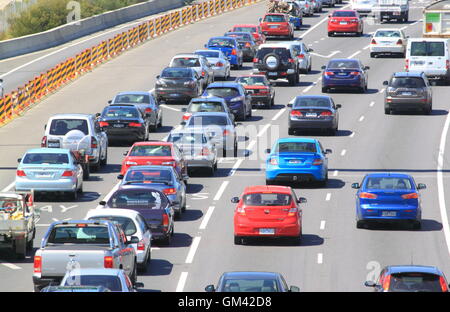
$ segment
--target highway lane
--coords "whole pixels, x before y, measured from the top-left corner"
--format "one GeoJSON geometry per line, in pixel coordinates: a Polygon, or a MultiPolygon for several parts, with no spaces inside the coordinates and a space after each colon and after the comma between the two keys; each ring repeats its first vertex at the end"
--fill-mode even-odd
{"type": "MultiPolygon", "coordinates": [[[[436,116],[385,116],[382,112],[382,94],[375,93],[392,70],[402,70],[403,59],[368,59],[368,51],[362,49],[370,43],[368,38],[327,38],[324,23],[304,38],[320,55],[328,55],[334,51],[342,50],[336,57],[347,57],[361,50],[359,55],[366,64],[371,66],[369,82],[372,93],[363,95],[357,94],[333,93],[336,103],[343,103],[339,137],[317,136],[314,132],[307,136],[319,137],[326,148],[332,148],[334,152],[330,157],[330,168],[340,170],[336,177],[330,172],[331,183],[325,189],[306,186],[296,189],[297,194],[309,198],[304,210],[304,245],[298,246],[275,242],[257,242],[250,246],[234,246],[232,239],[232,206],[228,199],[241,193],[244,184],[264,184],[264,172],[261,168],[262,159],[246,160],[227,159],[219,164],[220,169],[215,178],[194,177],[190,179],[189,211],[176,225],[175,247],[155,248],[150,273],[138,279],[145,283],[147,290],[173,291],[177,289],[201,291],[205,285],[216,282],[222,272],[228,270],[271,270],[283,273],[289,284],[296,285],[307,291],[346,290],[366,290],[361,286],[369,271],[365,268],[370,261],[377,261],[382,265],[408,261],[411,250],[415,251],[414,259],[422,263],[437,264],[445,272],[449,272],[442,233],[439,229],[439,216],[434,172],[417,173],[427,175],[420,180],[428,184],[428,190],[423,191],[425,207],[432,207],[424,214],[424,218],[431,220],[422,232],[381,230],[356,230],[354,224],[354,191],[349,186],[351,182],[358,181],[368,169],[434,169],[436,161],[427,151],[437,149],[442,126],[446,116],[438,114],[449,108],[440,99],[445,98],[446,87],[435,87],[435,102],[436,116]],[[185,285],[178,281],[183,272],[187,273],[185,285]],[[417,146],[417,135],[427,146],[417,146]],[[219,192],[225,181],[229,181],[223,193],[219,192]],[[393,149],[397,152],[390,154],[380,152],[393,149]],[[362,172],[345,171],[357,168],[362,172]],[[389,71],[384,70],[385,64],[389,64],[389,71]],[[232,177],[225,176],[234,172],[232,177]]],[[[208,26],[215,31],[199,34],[194,29],[196,24],[189,27],[191,37],[180,47],[176,40],[188,35],[180,30],[178,34],[168,35],[122,56],[81,79],[48,99],[26,115],[0,130],[2,145],[13,144],[21,137],[21,144],[12,150],[2,146],[6,170],[1,171],[2,183],[6,186],[13,178],[16,160],[29,146],[38,145],[42,133],[30,134],[22,129],[27,125],[40,129],[52,113],[57,111],[78,112],[96,112],[116,91],[128,89],[150,89],[155,76],[175,53],[190,51],[202,46],[208,37],[222,33],[235,23],[254,21],[263,13],[264,7],[260,5],[230,14],[199,23],[197,31],[208,26]],[[166,55],[157,55],[151,61],[148,56],[157,44],[163,44],[168,49],[166,55]],[[120,76],[134,78],[129,80],[120,80],[120,89],[112,82],[120,76]]],[[[80,218],[114,187],[124,147],[110,147],[110,165],[85,184],[86,195],[80,202],[68,203],[63,200],[55,203],[39,202],[40,207],[52,205],[52,212],[44,211],[40,224],[49,224],[53,219],[80,218]]],[[[278,82],[276,104],[279,109],[296,95],[305,91],[309,94],[320,93],[320,84],[309,87],[320,78],[320,66],[328,59],[315,56],[313,74],[302,77],[301,85],[288,88],[285,83],[278,82]]],[[[257,125],[262,138],[252,145],[257,152],[267,147],[263,130],[270,132],[276,128],[263,127],[269,123],[279,126],[281,136],[287,136],[286,124],[287,112],[279,115],[279,110],[256,110],[252,121],[243,124],[257,125]]],[[[24,283],[8,283],[9,290],[31,291],[32,258],[28,258],[25,264],[7,260],[21,268],[16,270],[0,264],[0,274],[24,283]]],[[[179,123],[180,113],[166,108],[164,117],[166,128],[152,138],[163,138],[171,127],[179,123]]],[[[321,18],[305,18],[306,23],[317,23],[321,18]]],[[[46,228],[42,226],[35,247],[46,228]]],[[[419,34],[420,26],[411,30],[412,34],[419,34]]],[[[414,18],[421,17],[416,9],[414,18]]],[[[254,136],[246,142],[252,144],[254,136]]],[[[247,71],[237,71],[234,75],[247,71]]],[[[182,106],[169,106],[176,109],[182,106]]]]}

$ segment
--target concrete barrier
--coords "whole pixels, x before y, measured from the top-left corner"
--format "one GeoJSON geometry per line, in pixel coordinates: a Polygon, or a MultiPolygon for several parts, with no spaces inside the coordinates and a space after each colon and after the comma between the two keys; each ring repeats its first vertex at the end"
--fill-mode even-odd
{"type": "Polygon", "coordinates": [[[108,12],[65,25],[43,32],[9,40],[0,41],[0,59],[3,59],[46,49],[63,44],[69,41],[124,23],[151,15],[181,7],[184,5],[184,0],[151,0],[147,2],[108,12]]]}

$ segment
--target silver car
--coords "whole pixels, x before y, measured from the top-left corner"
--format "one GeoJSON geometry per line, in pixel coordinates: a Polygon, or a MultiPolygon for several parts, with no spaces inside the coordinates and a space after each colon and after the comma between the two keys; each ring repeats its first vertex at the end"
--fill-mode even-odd
{"type": "Polygon", "coordinates": [[[234,157],[237,157],[237,135],[235,127],[236,124],[232,121],[227,113],[220,113],[218,112],[214,113],[209,112],[205,113],[196,113],[191,116],[187,122],[182,122],[185,131],[204,130],[218,149],[222,149],[225,158],[232,150],[234,157]]]}
{"type": "Polygon", "coordinates": [[[194,113],[203,112],[225,112],[229,114],[230,118],[234,121],[235,119],[234,115],[230,109],[226,102],[223,98],[210,96],[203,96],[196,98],[192,99],[187,108],[183,108],[180,110],[184,113],[182,117],[182,122],[188,120],[194,113]]]}
{"type": "Polygon", "coordinates": [[[187,162],[188,170],[196,168],[208,168],[210,175],[213,176],[217,168],[217,149],[215,145],[211,140],[204,130],[196,130],[185,129],[183,130],[172,131],[167,139],[168,142],[173,142],[179,147],[183,154],[183,155],[187,162]]]}
{"type": "Polygon", "coordinates": [[[300,0],[298,2],[300,6],[303,10],[303,16],[312,16],[314,13],[314,4],[309,0],[300,0]]]}
{"type": "Polygon", "coordinates": [[[204,88],[214,81],[215,78],[213,68],[212,66],[204,56],[191,53],[192,54],[179,54],[172,58],[171,63],[170,61],[169,67],[189,67],[195,70],[199,77],[203,77],[202,81],[203,83],[203,88],[204,88]]]}
{"type": "Polygon", "coordinates": [[[227,80],[230,78],[231,70],[231,65],[227,57],[223,53],[222,51],[216,50],[198,50],[193,53],[206,57],[207,61],[211,64],[215,79],[218,78],[222,78],[223,80],[227,80]]]}
{"type": "Polygon", "coordinates": [[[381,54],[396,54],[405,57],[406,49],[408,38],[402,30],[393,28],[385,28],[381,29],[378,29],[372,37],[370,44],[370,55],[372,58],[377,56],[381,54]]]}
{"type": "Polygon", "coordinates": [[[311,48],[308,48],[304,42],[300,41],[296,41],[280,42],[279,45],[283,45],[287,47],[292,47],[297,60],[299,71],[304,74],[306,74],[310,72],[312,68],[312,55],[309,53],[315,51],[311,48]]]}

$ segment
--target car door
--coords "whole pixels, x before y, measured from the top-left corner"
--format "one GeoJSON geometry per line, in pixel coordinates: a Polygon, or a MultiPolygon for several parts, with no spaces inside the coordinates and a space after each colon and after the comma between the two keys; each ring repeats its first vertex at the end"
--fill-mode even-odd
{"type": "Polygon", "coordinates": [[[366,70],[364,65],[360,62],[359,61],[359,66],[361,71],[363,74],[364,83],[366,84],[368,81],[368,71],[366,70]]]}
{"type": "Polygon", "coordinates": [[[134,253],[131,251],[134,251],[133,247],[127,245],[126,242],[126,237],[119,225],[116,225],[116,229],[119,235],[118,240],[119,238],[119,245],[121,261],[123,266],[124,270],[127,274],[129,277],[132,273],[134,268],[134,253]]]}
{"type": "Polygon", "coordinates": [[[423,74],[422,76],[424,80],[425,84],[427,88],[427,95],[429,100],[431,101],[432,99],[432,88],[430,83],[426,76],[426,75],[423,74]]]}
{"type": "Polygon", "coordinates": [[[325,150],[322,145],[320,141],[318,141],[317,147],[316,145],[317,152],[323,159],[323,161],[325,173],[328,171],[328,159],[325,153],[325,150]]]}
{"type": "Polygon", "coordinates": [[[151,248],[151,237],[152,237],[150,228],[143,217],[139,214],[136,216],[136,220],[141,230],[142,235],[142,239],[146,250],[144,251],[148,252],[148,249],[151,248]]]}
{"type": "Polygon", "coordinates": [[[245,88],[241,85],[239,85],[239,90],[240,94],[244,96],[245,98],[245,103],[244,103],[246,107],[245,106],[246,112],[250,112],[252,108],[251,101],[251,95],[246,92],[245,88]]]}
{"type": "Polygon", "coordinates": [[[83,169],[81,165],[78,161],[75,155],[72,151],[70,151],[69,158],[69,162],[73,168],[76,173],[77,181],[77,188],[80,187],[83,180],[83,169]]]}
{"type": "Polygon", "coordinates": [[[106,152],[108,147],[107,134],[103,131],[102,131],[98,121],[97,119],[93,119],[93,123],[94,127],[93,131],[95,138],[96,138],[100,148],[99,153],[99,155],[100,159],[104,159],[106,156],[106,152]]]}
{"type": "Polygon", "coordinates": [[[338,126],[339,120],[339,109],[337,109],[335,102],[332,100],[334,99],[330,99],[333,110],[334,108],[335,118],[335,126],[338,126]]]}
{"type": "Polygon", "coordinates": [[[303,43],[301,44],[302,52],[300,52],[304,54],[307,61],[307,68],[309,68],[311,63],[311,55],[308,47],[303,43]]]}

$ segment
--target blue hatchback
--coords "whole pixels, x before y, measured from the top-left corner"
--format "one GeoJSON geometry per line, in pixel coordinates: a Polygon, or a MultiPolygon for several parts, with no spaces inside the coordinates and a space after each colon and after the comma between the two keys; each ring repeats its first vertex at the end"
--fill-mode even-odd
{"type": "Polygon", "coordinates": [[[422,214],[420,195],[418,191],[426,188],[426,184],[416,184],[411,175],[399,173],[372,173],[365,176],[361,184],[357,183],[352,184],[352,188],[357,189],[356,198],[356,218],[357,228],[362,228],[370,221],[390,222],[395,221],[402,221],[412,223],[414,229],[421,229],[421,212],[422,214]]]}
{"type": "Polygon", "coordinates": [[[326,155],[333,152],[328,149],[325,150],[317,139],[301,138],[280,138],[273,146],[271,150],[267,150],[269,155],[266,161],[266,185],[272,184],[277,181],[284,182],[294,182],[317,181],[325,186],[328,180],[328,160],[326,155]]]}
{"type": "Polygon", "coordinates": [[[205,48],[213,50],[217,50],[222,51],[225,56],[227,57],[231,64],[234,68],[238,68],[242,67],[243,63],[243,52],[239,45],[238,41],[232,37],[220,36],[222,37],[216,37],[210,38],[208,42],[205,46],[205,48]]]}
{"type": "Polygon", "coordinates": [[[331,89],[355,89],[362,93],[366,92],[368,88],[368,70],[370,67],[364,65],[357,59],[331,59],[326,66],[322,66],[323,71],[322,76],[322,92],[327,93],[331,89]]]}

